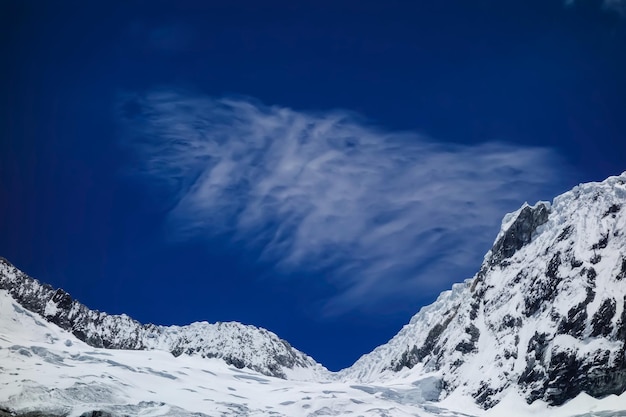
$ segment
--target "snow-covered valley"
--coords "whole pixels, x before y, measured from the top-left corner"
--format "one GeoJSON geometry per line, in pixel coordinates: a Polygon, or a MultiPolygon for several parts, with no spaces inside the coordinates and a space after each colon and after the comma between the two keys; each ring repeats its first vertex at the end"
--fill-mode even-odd
{"type": "Polygon", "coordinates": [[[423,308],[391,341],[361,358],[351,367],[334,374],[266,329],[234,323],[196,323],[183,327],[144,325],[129,318],[92,311],[65,293],[32,279],[2,259],[0,263],[0,409],[19,414],[35,411],[48,415],[78,416],[95,411],[132,416],[187,415],[230,416],[500,416],[611,417],[626,415],[626,173],[599,183],[583,184],[549,202],[526,205],[504,218],[501,230],[476,276],[443,293],[434,304],[423,308]]]}
{"type": "Polygon", "coordinates": [[[311,416],[459,416],[536,415],[543,412],[551,416],[624,416],[626,396],[611,396],[599,401],[583,394],[563,407],[553,408],[540,401],[528,406],[520,396],[512,396],[495,408],[485,411],[475,405],[470,397],[455,397],[438,404],[437,374],[414,379],[411,371],[375,384],[363,384],[330,376],[314,381],[295,381],[266,376],[246,369],[238,369],[219,359],[206,359],[185,355],[174,357],[168,352],[156,350],[148,351],[116,350],[90,347],[69,333],[25,310],[4,291],[0,291],[0,408],[20,413],[38,411],[48,415],[78,416],[94,411],[103,411],[115,415],[144,416],[311,416]]]}

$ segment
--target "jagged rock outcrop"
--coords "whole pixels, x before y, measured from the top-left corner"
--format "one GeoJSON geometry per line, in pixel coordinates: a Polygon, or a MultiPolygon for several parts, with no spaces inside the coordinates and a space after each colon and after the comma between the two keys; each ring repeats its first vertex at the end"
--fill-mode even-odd
{"type": "Polygon", "coordinates": [[[487,264],[491,266],[498,264],[514,255],[514,253],[530,242],[534,233],[538,227],[546,223],[550,212],[550,208],[548,204],[541,202],[534,206],[524,205],[519,211],[506,217],[503,221],[504,225],[503,230],[491,249],[487,264]],[[506,224],[510,222],[510,225],[506,224]]]}
{"type": "Polygon", "coordinates": [[[504,218],[501,230],[476,276],[442,294],[435,303],[422,309],[389,343],[379,347],[342,373],[342,378],[366,381],[390,378],[397,372],[411,369],[407,377],[419,377],[432,372],[442,378],[441,399],[458,389],[472,396],[482,407],[488,408],[496,404],[509,389],[519,390],[529,403],[541,399],[552,405],[559,405],[583,392],[597,398],[626,392],[626,286],[623,282],[626,272],[626,211],[622,208],[626,202],[626,173],[599,183],[583,184],[555,199],[553,203],[541,202],[533,206],[526,205],[504,218]]]}
{"type": "Polygon", "coordinates": [[[166,350],[177,356],[182,354],[221,359],[238,368],[249,368],[266,375],[285,378],[287,371],[296,368],[305,368],[314,373],[325,373],[325,369],[308,356],[295,349],[287,342],[268,330],[235,322],[227,322],[212,324],[205,322],[192,323],[186,326],[159,326],[152,324],[142,324],[126,315],[110,315],[102,312],[91,310],[71,297],[67,292],[42,283],[18,270],[4,258],[0,258],[0,288],[8,291],[15,300],[28,310],[40,315],[48,321],[74,334],[77,338],[94,347],[113,349],[147,350],[151,349],[166,350]]]}

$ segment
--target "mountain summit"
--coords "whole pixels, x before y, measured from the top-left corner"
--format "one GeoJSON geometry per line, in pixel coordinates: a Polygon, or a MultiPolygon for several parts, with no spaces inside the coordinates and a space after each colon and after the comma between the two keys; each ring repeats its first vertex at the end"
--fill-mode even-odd
{"type": "Polygon", "coordinates": [[[293,378],[304,375],[329,372],[310,357],[295,349],[287,342],[268,330],[235,322],[224,322],[213,324],[205,322],[198,322],[185,326],[159,326],[151,324],[142,324],[126,315],[114,315],[92,310],[74,299],[62,289],[56,289],[24,274],[12,265],[5,258],[0,258],[0,289],[7,290],[15,300],[28,310],[38,314],[50,322],[72,333],[75,337],[93,347],[112,349],[151,350],[161,350],[169,352],[176,357],[183,354],[205,358],[219,358],[239,369],[248,368],[264,375],[286,378],[288,373],[293,378]]]}
{"type": "Polygon", "coordinates": [[[435,373],[440,379],[442,398],[456,391],[471,395],[483,408],[493,407],[510,388],[518,389],[529,403],[541,399],[552,405],[559,405],[583,392],[597,398],[626,392],[626,173],[603,182],[583,184],[556,198],[553,203],[540,202],[533,206],[526,205],[503,219],[501,230],[476,276],[441,294],[435,303],[422,309],[391,341],[358,360],[352,367],[342,372],[344,378],[373,381],[410,368],[409,376],[435,373]]]}
{"type": "MultiPolygon", "coordinates": [[[[95,379],[101,390],[127,384],[140,373],[168,377],[163,386],[175,383],[195,394],[200,387],[230,400],[219,403],[228,415],[341,415],[352,411],[364,415],[476,415],[508,406],[515,397],[544,410],[567,410],[600,409],[607,404],[623,404],[615,416],[625,410],[626,366],[626,173],[598,183],[583,184],[549,202],[526,205],[505,217],[492,249],[487,253],[477,275],[441,294],[433,304],[422,308],[394,338],[340,372],[332,373],[267,330],[236,323],[195,323],[184,327],[143,325],[125,315],[116,316],[87,309],[63,290],[55,289],[23,274],[4,259],[0,259],[0,341],[2,370],[10,369],[12,391],[0,395],[0,406],[16,410],[38,410],[49,402],[61,404],[71,397],[77,407],[103,407],[97,395],[84,399],[81,378],[92,381],[94,375],[109,376],[112,380],[95,379]],[[80,381],[61,389],[60,401],[48,387],[32,383],[22,362],[29,363],[30,359],[47,363],[47,373],[62,381],[80,381]],[[201,384],[170,373],[132,364],[154,358],[160,358],[162,367],[179,369],[177,363],[192,364],[183,375],[196,368],[206,372],[201,384]],[[67,367],[76,361],[92,364],[85,375],[68,376],[67,367]],[[240,388],[224,385],[225,380],[259,384],[256,389],[246,385],[247,397],[230,393],[240,388]],[[42,333],[64,335],[66,343],[59,345],[60,336],[52,337],[51,347],[39,345],[42,333]],[[114,359],[98,359],[121,349],[148,352],[124,353],[114,359]],[[475,409],[451,412],[469,401],[475,409]],[[15,323],[27,323],[23,335],[15,323]],[[159,351],[169,352],[169,358],[156,355],[159,351]],[[271,400],[280,391],[281,402],[271,400]]],[[[138,403],[162,394],[139,385],[135,397],[108,396],[105,404],[134,403],[121,414],[135,414],[158,406],[138,403]]],[[[203,410],[203,396],[189,393],[193,410],[203,410]]]]}

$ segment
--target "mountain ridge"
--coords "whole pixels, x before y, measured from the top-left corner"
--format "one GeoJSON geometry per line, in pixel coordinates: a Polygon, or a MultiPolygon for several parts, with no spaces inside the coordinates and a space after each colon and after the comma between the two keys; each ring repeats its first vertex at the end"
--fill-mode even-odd
{"type": "Polygon", "coordinates": [[[582,184],[554,199],[554,203],[540,202],[533,206],[525,204],[519,210],[506,216],[492,249],[488,252],[478,273],[472,278],[442,293],[436,302],[423,308],[391,341],[365,355],[345,371],[344,378],[356,378],[362,381],[371,381],[390,373],[415,369],[414,374],[434,372],[441,374],[442,397],[460,389],[486,408],[496,405],[510,387],[519,388],[529,403],[541,399],[557,406],[583,392],[598,397],[626,391],[626,286],[621,281],[626,275],[626,219],[622,206],[626,199],[626,173],[601,182],[582,184]]]}
{"type": "Polygon", "coordinates": [[[248,368],[265,375],[286,378],[286,373],[297,368],[309,369],[313,373],[326,373],[326,369],[320,365],[307,355],[295,349],[286,341],[266,329],[234,322],[219,322],[214,324],[205,322],[197,322],[182,326],[163,326],[151,324],[142,324],[125,314],[113,315],[90,309],[70,296],[66,291],[44,284],[20,271],[7,260],[0,257],[0,289],[5,289],[25,308],[40,315],[48,321],[70,331],[80,340],[91,346],[112,349],[147,350],[157,349],[168,351],[175,357],[184,354],[211,358],[217,357],[238,368],[248,368]]]}
{"type": "Polygon", "coordinates": [[[30,278],[0,257],[0,289],[5,289],[23,306],[95,347],[143,350],[165,350],[175,356],[186,355],[221,359],[239,369],[248,368],[265,375],[291,380],[327,382],[338,381],[354,384],[401,380],[420,387],[422,397],[434,402],[462,396],[467,397],[484,409],[495,407],[512,392],[518,392],[529,405],[538,400],[557,407],[585,392],[595,399],[626,392],[626,208],[626,172],[601,182],[582,184],[548,202],[539,202],[532,206],[526,204],[503,218],[501,228],[476,275],[442,293],[434,303],[424,307],[389,341],[363,356],[349,368],[333,373],[267,330],[234,322],[214,325],[204,322],[183,326],[143,325],[125,315],[113,316],[90,310],[64,292],[30,278]]]}

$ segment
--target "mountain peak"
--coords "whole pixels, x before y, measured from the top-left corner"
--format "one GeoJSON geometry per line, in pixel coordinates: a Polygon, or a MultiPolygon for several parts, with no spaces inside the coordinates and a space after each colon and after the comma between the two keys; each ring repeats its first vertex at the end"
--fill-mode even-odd
{"type": "Polygon", "coordinates": [[[518,250],[530,242],[537,228],[547,222],[551,208],[549,202],[538,202],[533,207],[526,203],[518,210],[505,216],[502,222],[501,230],[497,237],[492,249],[487,253],[488,263],[492,265],[511,257],[518,250]]]}
{"type": "Polygon", "coordinates": [[[0,261],[0,289],[6,290],[26,309],[38,314],[50,322],[72,333],[80,340],[92,346],[113,349],[148,350],[165,350],[175,356],[186,355],[208,358],[220,358],[237,368],[248,368],[269,376],[284,378],[295,373],[305,377],[329,372],[307,355],[295,349],[287,342],[268,330],[235,322],[220,322],[215,324],[199,322],[184,326],[160,326],[152,324],[142,324],[126,315],[111,315],[88,308],[74,299],[66,292],[41,283],[20,271],[3,257],[0,261]]]}
{"type": "Polygon", "coordinates": [[[344,377],[368,381],[396,377],[416,378],[431,375],[440,379],[440,397],[444,398],[456,391],[471,396],[486,409],[497,404],[510,389],[519,390],[529,403],[539,399],[557,406],[583,392],[597,398],[626,391],[626,235],[626,216],[622,207],[626,199],[626,173],[598,183],[582,184],[554,199],[553,203],[540,202],[532,206],[526,204],[503,219],[502,228],[476,276],[442,294],[435,303],[421,309],[391,341],[359,359],[355,365],[344,372],[344,377]]]}

